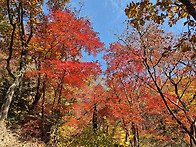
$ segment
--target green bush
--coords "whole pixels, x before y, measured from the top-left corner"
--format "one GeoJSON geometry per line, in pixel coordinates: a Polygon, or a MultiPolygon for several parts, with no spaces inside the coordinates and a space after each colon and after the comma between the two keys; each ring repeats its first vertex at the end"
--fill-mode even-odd
{"type": "Polygon", "coordinates": [[[69,130],[68,128],[64,129],[61,128],[59,134],[61,139],[62,139],[60,145],[59,145],[60,147],[67,146],[75,146],[92,147],[92,146],[103,147],[114,146],[116,143],[114,139],[112,138],[115,137],[111,134],[100,130],[97,130],[95,131],[92,126],[87,126],[82,132],[75,135],[69,136],[63,135],[64,132],[66,134],[67,130],[68,132],[69,130]],[[65,138],[61,138],[64,136],[65,138]]]}

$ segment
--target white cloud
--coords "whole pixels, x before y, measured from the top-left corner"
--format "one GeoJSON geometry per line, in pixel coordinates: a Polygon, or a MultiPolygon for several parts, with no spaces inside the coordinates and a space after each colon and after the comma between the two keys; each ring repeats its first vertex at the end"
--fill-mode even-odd
{"type": "Polygon", "coordinates": [[[109,1],[114,9],[118,10],[120,7],[119,6],[119,2],[118,2],[115,0],[109,0],[109,1]]]}
{"type": "Polygon", "coordinates": [[[108,6],[117,19],[121,17],[124,17],[125,13],[124,15],[124,10],[126,7],[128,3],[129,5],[130,1],[131,0],[105,0],[104,6],[108,8],[108,6]]]}

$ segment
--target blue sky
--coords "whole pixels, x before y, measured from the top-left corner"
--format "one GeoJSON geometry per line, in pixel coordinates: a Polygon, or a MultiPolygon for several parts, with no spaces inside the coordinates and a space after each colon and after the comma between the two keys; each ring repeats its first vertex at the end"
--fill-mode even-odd
{"type": "MultiPolygon", "coordinates": [[[[124,20],[128,19],[127,18],[124,12],[125,7],[130,4],[131,0],[71,0],[70,5],[73,7],[79,8],[79,2],[83,2],[85,4],[84,5],[81,11],[80,16],[87,16],[89,17],[91,21],[95,31],[99,32],[100,34],[101,41],[105,43],[108,47],[108,44],[115,41],[114,34],[120,34],[120,33],[126,25],[123,25],[124,20]]],[[[172,28],[167,25],[167,22],[165,22],[164,26],[167,31],[171,31],[178,34],[182,33],[185,29],[184,25],[183,24],[185,20],[180,20],[176,26],[175,24],[172,28]]],[[[134,0],[135,2],[140,0],[134,0]]]]}
{"type": "MultiPolygon", "coordinates": [[[[84,17],[87,16],[90,20],[95,31],[100,33],[99,37],[100,37],[101,41],[108,47],[110,43],[116,41],[114,34],[116,34],[120,35],[126,25],[124,24],[123,26],[123,23],[127,18],[124,12],[124,11],[126,7],[131,1],[132,0],[70,0],[72,1],[68,4],[71,8],[75,6],[78,11],[81,5],[78,3],[82,2],[84,4],[80,12],[80,17],[84,17]]],[[[89,56],[90,55],[84,53],[83,60],[89,62],[98,60],[103,64],[102,69],[104,70],[107,68],[104,60],[102,59],[103,53],[97,55],[97,57],[89,56]]],[[[171,31],[177,33],[182,33],[184,29],[183,26],[184,21],[180,21],[178,24],[171,28],[165,23],[165,25],[164,26],[166,30],[171,31]]]]}
{"type": "MultiPolygon", "coordinates": [[[[89,16],[87,17],[91,19],[90,20],[95,31],[100,33],[99,38],[100,36],[101,41],[108,47],[110,43],[114,42],[116,40],[114,36],[114,34],[120,34],[120,33],[123,29],[123,23],[127,18],[124,12],[124,8],[125,9],[127,4],[129,4],[130,0],[81,0],[71,0],[70,4],[72,8],[73,7],[76,7],[78,10],[80,7],[79,2],[83,2],[84,4],[80,12],[80,16],[84,17],[85,16],[89,16]]],[[[96,56],[98,57],[89,56],[86,54],[84,54],[83,60],[88,61],[94,61],[98,60],[101,61],[102,65],[102,69],[105,70],[106,68],[105,62],[102,58],[103,54],[102,53],[98,55],[96,56]]]]}
{"type": "MultiPolygon", "coordinates": [[[[124,24],[123,26],[123,23],[127,18],[124,11],[126,7],[131,1],[132,0],[71,0],[70,4],[72,8],[73,7],[79,8],[79,2],[83,2],[85,4],[84,5],[81,10],[80,16],[87,16],[89,17],[93,26],[94,30],[95,31],[100,33],[100,38],[103,43],[105,43],[106,47],[108,47],[110,43],[111,43],[117,40],[116,39],[113,34],[117,34],[120,35],[126,25],[124,24]]],[[[168,31],[171,31],[175,33],[175,34],[179,34],[183,32],[185,28],[183,26],[184,21],[182,20],[178,22],[178,24],[173,26],[172,28],[167,25],[167,21],[163,27],[168,31]]],[[[107,68],[105,64],[105,61],[101,58],[104,54],[99,54],[96,58],[92,56],[89,56],[85,53],[83,59],[86,61],[94,61],[98,60],[102,62],[102,69],[104,70],[107,68]]]]}
{"type": "Polygon", "coordinates": [[[112,42],[114,41],[114,35],[112,34],[120,32],[122,29],[122,24],[123,22],[126,18],[124,11],[125,8],[128,3],[129,5],[130,0],[71,0],[70,5],[74,7],[79,8],[79,2],[83,2],[84,4],[81,11],[80,16],[88,16],[90,19],[92,23],[94,30],[95,31],[100,33],[100,37],[102,42],[103,42],[107,45],[112,42]]]}
{"type": "MultiPolygon", "coordinates": [[[[69,4],[67,5],[71,7],[71,8],[75,7],[78,11],[81,7],[80,2],[84,4],[80,12],[80,17],[86,17],[86,16],[90,19],[90,23],[91,22],[95,32],[99,32],[99,36],[101,40],[105,45],[107,48],[111,42],[117,41],[116,40],[113,34],[121,34],[119,33],[123,31],[123,23],[127,18],[125,14],[124,10],[126,7],[130,2],[130,0],[71,0],[69,4]]],[[[106,64],[104,60],[102,59],[103,53],[97,55],[97,57],[90,56],[86,53],[82,53],[84,55],[82,60],[89,62],[97,60],[101,62],[102,66],[101,68],[106,71],[106,64]]],[[[48,13],[47,8],[45,5],[44,9],[45,13],[48,13]]]]}

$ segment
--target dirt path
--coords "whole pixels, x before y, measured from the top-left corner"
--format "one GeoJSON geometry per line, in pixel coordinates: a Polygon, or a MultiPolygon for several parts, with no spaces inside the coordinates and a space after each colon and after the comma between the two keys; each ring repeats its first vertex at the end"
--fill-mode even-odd
{"type": "Polygon", "coordinates": [[[19,135],[21,134],[20,130],[15,130],[15,132],[13,132],[13,131],[9,129],[5,129],[5,126],[6,125],[2,124],[0,126],[0,147],[46,147],[46,145],[42,142],[35,139],[29,137],[29,138],[27,137],[25,138],[19,135]]]}

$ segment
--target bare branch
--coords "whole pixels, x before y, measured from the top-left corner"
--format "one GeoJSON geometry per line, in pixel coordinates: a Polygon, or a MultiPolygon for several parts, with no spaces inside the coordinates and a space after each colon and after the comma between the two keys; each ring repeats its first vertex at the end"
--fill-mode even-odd
{"type": "Polygon", "coordinates": [[[94,109],[94,108],[97,104],[96,102],[91,108],[84,113],[81,117],[77,118],[77,120],[79,120],[83,118],[87,113],[94,109]]]}
{"type": "Polygon", "coordinates": [[[120,80],[122,84],[125,94],[127,100],[130,106],[133,105],[130,103],[132,103],[129,99],[129,97],[125,86],[122,80],[122,78],[120,78],[120,80]]]}

